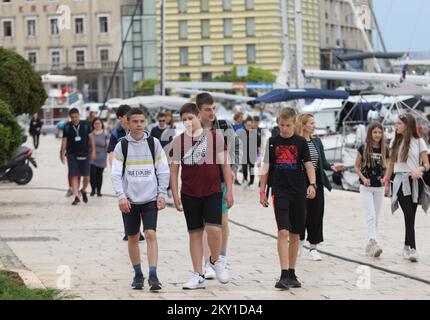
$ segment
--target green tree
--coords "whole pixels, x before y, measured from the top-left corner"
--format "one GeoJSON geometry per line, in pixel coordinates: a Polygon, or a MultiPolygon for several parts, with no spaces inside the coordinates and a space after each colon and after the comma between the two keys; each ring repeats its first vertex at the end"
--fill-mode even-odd
{"type": "Polygon", "coordinates": [[[7,103],[10,107],[11,112],[16,115],[25,114],[25,113],[32,114],[38,112],[48,97],[44,89],[40,75],[34,71],[30,63],[18,54],[13,51],[5,49],[0,47],[0,99],[7,103]]]}
{"type": "Polygon", "coordinates": [[[275,82],[276,78],[271,72],[257,67],[248,67],[248,77],[237,77],[237,69],[238,68],[234,67],[229,75],[222,75],[215,78],[215,81],[222,82],[242,82],[265,83],[271,83],[275,82]]]}
{"type": "Polygon", "coordinates": [[[1,100],[0,101],[0,165],[6,165],[15,154],[18,148],[22,143],[22,133],[21,128],[17,122],[15,116],[11,112],[8,104],[1,100]]]}
{"type": "Polygon", "coordinates": [[[150,95],[154,95],[155,91],[155,86],[160,82],[157,80],[142,80],[135,86],[134,91],[135,91],[137,95],[143,95],[141,96],[150,95]]]}

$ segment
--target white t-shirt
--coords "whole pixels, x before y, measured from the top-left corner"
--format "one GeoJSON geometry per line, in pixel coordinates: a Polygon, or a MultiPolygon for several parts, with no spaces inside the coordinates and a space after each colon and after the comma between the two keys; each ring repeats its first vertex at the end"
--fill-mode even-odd
{"type": "Polygon", "coordinates": [[[421,139],[412,138],[410,144],[408,158],[407,162],[400,162],[404,142],[401,143],[398,154],[397,161],[394,165],[394,173],[407,173],[411,172],[421,165],[420,157],[420,153],[427,152],[427,147],[424,139],[420,138],[421,139]]]}

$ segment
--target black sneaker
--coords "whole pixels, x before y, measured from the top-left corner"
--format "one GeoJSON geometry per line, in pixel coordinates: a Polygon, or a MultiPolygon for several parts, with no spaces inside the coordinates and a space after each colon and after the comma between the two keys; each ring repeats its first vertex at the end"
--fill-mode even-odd
{"type": "Polygon", "coordinates": [[[234,183],[235,185],[240,186],[241,186],[241,183],[237,180],[235,180],[234,183]]]}
{"type": "Polygon", "coordinates": [[[97,193],[97,197],[102,197],[102,194],[101,193],[97,193]]]}
{"type": "Polygon", "coordinates": [[[75,197],[74,202],[73,200],[72,205],[74,205],[74,206],[78,204],[79,202],[80,204],[80,199],[77,197],[75,197]]]}
{"type": "Polygon", "coordinates": [[[276,282],[275,287],[275,288],[283,290],[289,290],[290,287],[289,286],[287,280],[287,278],[280,278],[279,281],[276,282]]]}
{"type": "Polygon", "coordinates": [[[293,276],[289,275],[286,280],[287,283],[290,288],[301,288],[301,283],[300,283],[295,275],[293,276]]]}
{"type": "Polygon", "coordinates": [[[140,234],[139,241],[144,241],[145,239],[143,234],[141,232],[140,234]]]}
{"type": "Polygon", "coordinates": [[[128,241],[128,237],[126,234],[123,238],[123,241],[128,241]]]}
{"type": "Polygon", "coordinates": [[[82,190],[81,191],[81,192],[84,204],[85,203],[89,202],[88,201],[87,193],[82,190]]]}
{"type": "Polygon", "coordinates": [[[158,279],[159,278],[155,275],[152,274],[149,276],[148,283],[150,287],[150,291],[157,291],[162,289],[162,285],[158,279]]]}
{"type": "Polygon", "coordinates": [[[137,290],[141,290],[144,286],[144,278],[143,274],[139,274],[141,275],[135,275],[133,279],[133,281],[131,285],[133,289],[137,290]]]}
{"type": "Polygon", "coordinates": [[[94,197],[95,193],[95,191],[91,191],[90,196],[93,197],[94,197]]]}

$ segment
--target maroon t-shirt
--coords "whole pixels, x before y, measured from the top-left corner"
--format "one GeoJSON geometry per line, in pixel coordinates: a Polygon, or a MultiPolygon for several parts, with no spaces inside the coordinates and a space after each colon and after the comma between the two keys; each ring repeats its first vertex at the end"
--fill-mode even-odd
{"type": "Polygon", "coordinates": [[[181,193],[195,197],[203,197],[222,192],[221,187],[221,171],[220,163],[217,163],[217,153],[223,153],[226,149],[224,138],[217,134],[215,130],[205,130],[203,134],[198,137],[190,137],[184,133],[177,137],[173,140],[169,154],[170,160],[177,163],[180,162],[182,166],[182,171],[181,178],[182,184],[181,193]]]}

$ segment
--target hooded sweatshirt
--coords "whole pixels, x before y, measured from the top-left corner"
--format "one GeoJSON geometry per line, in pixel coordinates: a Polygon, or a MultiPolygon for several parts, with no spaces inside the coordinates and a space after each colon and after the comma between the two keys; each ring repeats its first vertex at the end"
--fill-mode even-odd
{"type": "Polygon", "coordinates": [[[113,187],[119,200],[126,198],[133,204],[145,204],[156,200],[158,196],[166,196],[169,183],[170,173],[165,153],[158,139],[154,139],[155,167],[149,146],[147,140],[149,136],[146,131],[140,140],[136,140],[129,134],[125,137],[128,141],[128,148],[125,172],[122,177],[123,163],[123,156],[122,147],[120,141],[115,147],[112,165],[112,181],[113,187]]]}

